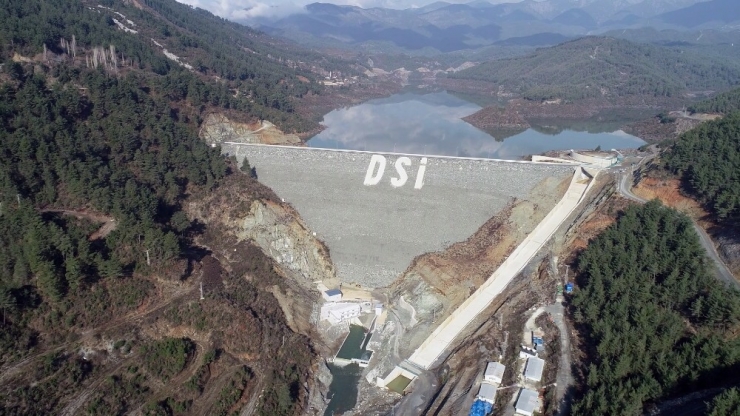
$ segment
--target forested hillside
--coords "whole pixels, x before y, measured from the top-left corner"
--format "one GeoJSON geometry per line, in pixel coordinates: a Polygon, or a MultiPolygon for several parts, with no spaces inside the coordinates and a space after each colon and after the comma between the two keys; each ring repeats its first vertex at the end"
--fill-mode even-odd
{"type": "MultiPolygon", "coordinates": [[[[641,415],[647,404],[711,387],[725,387],[727,383],[736,382],[740,361],[740,339],[736,334],[740,318],[740,293],[725,287],[709,273],[703,250],[688,218],[653,201],[643,206],[634,206],[627,209],[616,223],[591,242],[578,258],[578,287],[572,300],[572,314],[585,343],[587,357],[582,389],[573,407],[573,415],[641,415]]],[[[728,402],[722,398],[713,408],[720,409],[728,402]]]]}
{"type": "Polygon", "coordinates": [[[740,112],[735,112],[719,120],[706,122],[683,134],[675,144],[662,155],[662,162],[665,168],[680,178],[686,190],[695,196],[721,219],[734,220],[740,218],[740,112]]]}
{"type": "Polygon", "coordinates": [[[713,113],[728,114],[735,111],[740,111],[740,88],[719,94],[713,98],[702,101],[689,107],[689,111],[696,113],[713,113]]]}
{"type": "Polygon", "coordinates": [[[295,114],[294,103],[304,94],[323,92],[312,71],[320,67],[312,54],[272,40],[263,35],[170,0],[124,1],[32,0],[0,3],[0,313],[0,414],[224,414],[231,414],[253,401],[253,415],[294,415],[306,407],[314,353],[308,338],[291,330],[275,297],[268,292],[290,283],[262,251],[244,242],[238,247],[243,255],[223,271],[208,250],[196,245],[196,238],[208,232],[213,248],[227,239],[203,224],[191,221],[182,208],[189,199],[224,189],[225,182],[248,193],[261,187],[197,136],[200,120],[209,111],[231,111],[249,119],[266,118],[287,130],[304,131],[314,125],[295,114]],[[205,278],[209,294],[198,302],[196,273],[205,278]],[[261,355],[261,348],[276,351],[282,344],[291,355],[261,355]],[[246,273],[256,278],[251,282],[244,280],[246,273]]]}
{"type": "Polygon", "coordinates": [[[173,117],[168,100],[147,94],[146,89],[161,90],[132,74],[120,79],[109,77],[99,71],[80,71],[60,66],[48,74],[59,81],[51,86],[42,74],[35,75],[24,71],[20,64],[10,64],[15,80],[0,87],[0,193],[4,207],[0,249],[0,280],[23,282],[34,275],[47,300],[60,300],[68,290],[76,290],[82,283],[99,275],[115,277],[125,270],[132,271],[146,266],[144,251],[150,250],[150,262],[159,265],[179,256],[190,224],[178,208],[189,187],[213,188],[229,169],[217,150],[206,147],[196,135],[185,114],[173,117]],[[48,209],[91,209],[115,217],[119,226],[106,237],[106,244],[94,250],[83,233],[44,219],[39,210],[48,209]]]}
{"type": "Polygon", "coordinates": [[[346,63],[329,59],[277,41],[243,26],[219,18],[201,9],[195,9],[172,0],[150,0],[133,2],[116,0],[94,1],[72,0],[30,1],[6,2],[0,5],[0,56],[6,59],[16,56],[28,56],[49,64],[66,63],[80,67],[105,67],[108,72],[119,74],[138,70],[159,75],[183,74],[170,88],[170,93],[182,96],[191,88],[190,80],[199,77],[209,83],[210,96],[205,98],[201,87],[201,100],[194,102],[196,106],[214,105],[248,112],[253,117],[267,119],[289,132],[309,131],[314,124],[297,116],[294,111],[296,99],[310,92],[319,94],[323,87],[314,81],[315,75],[311,70],[350,70],[346,63]],[[239,99],[222,103],[225,94],[239,99]]]}
{"type": "Polygon", "coordinates": [[[491,61],[449,76],[454,78],[480,80],[497,84],[526,98],[536,100],[557,98],[574,99],[597,97],[609,98],[639,95],[655,97],[669,97],[678,96],[690,90],[724,90],[740,83],[740,56],[719,57],[712,54],[702,54],[699,50],[662,47],[603,37],[587,37],[552,47],[540,49],[528,56],[491,61]]]}

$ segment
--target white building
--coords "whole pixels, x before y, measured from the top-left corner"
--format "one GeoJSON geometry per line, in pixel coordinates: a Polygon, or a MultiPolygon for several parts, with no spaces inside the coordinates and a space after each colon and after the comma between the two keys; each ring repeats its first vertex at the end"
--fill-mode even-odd
{"type": "Polygon", "coordinates": [[[506,367],[502,364],[497,362],[489,362],[485,370],[484,375],[484,380],[490,382],[499,384],[502,383],[503,375],[506,367]]]}
{"type": "Polygon", "coordinates": [[[330,290],[326,290],[322,292],[322,295],[325,300],[331,302],[336,302],[341,301],[342,297],[342,292],[338,289],[332,289],[330,290]]]}
{"type": "Polygon", "coordinates": [[[494,405],[496,394],[497,388],[493,385],[485,382],[482,382],[477,397],[477,399],[488,402],[494,405]]]}
{"type": "Polygon", "coordinates": [[[522,389],[515,405],[515,410],[516,414],[527,416],[532,416],[534,412],[539,410],[540,405],[539,400],[539,394],[535,391],[526,389],[522,389]]]}
{"type": "Polygon", "coordinates": [[[529,357],[527,360],[524,375],[527,380],[539,382],[542,378],[544,367],[545,362],[541,358],[535,357],[529,357]]]}
{"type": "Polygon", "coordinates": [[[325,303],[321,308],[320,316],[321,320],[328,320],[331,324],[336,324],[350,320],[361,315],[361,308],[360,304],[354,303],[325,303]]]}
{"type": "Polygon", "coordinates": [[[383,310],[383,304],[381,303],[376,303],[374,306],[375,314],[376,316],[380,316],[382,314],[383,310]]]}

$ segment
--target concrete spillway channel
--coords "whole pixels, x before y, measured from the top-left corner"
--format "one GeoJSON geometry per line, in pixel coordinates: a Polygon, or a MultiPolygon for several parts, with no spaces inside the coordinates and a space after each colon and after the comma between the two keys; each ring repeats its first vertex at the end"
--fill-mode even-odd
{"type": "Polygon", "coordinates": [[[565,195],[551,211],[511,254],[483,285],[479,288],[446,319],[445,319],[406,361],[392,370],[390,374],[384,378],[378,378],[377,384],[384,388],[399,376],[412,379],[416,377],[413,367],[425,370],[430,369],[434,364],[453,343],[467,325],[489,306],[493,301],[529,262],[577,207],[593,184],[598,171],[577,167],[565,195]]]}

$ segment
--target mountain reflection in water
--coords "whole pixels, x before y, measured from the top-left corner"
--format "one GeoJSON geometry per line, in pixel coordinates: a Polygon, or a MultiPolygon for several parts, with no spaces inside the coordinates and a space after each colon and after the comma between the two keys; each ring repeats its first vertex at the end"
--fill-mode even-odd
{"type": "Polygon", "coordinates": [[[327,128],[309,140],[307,145],[314,147],[434,155],[507,159],[520,159],[525,156],[550,150],[593,149],[600,145],[602,149],[621,148],[636,148],[646,143],[640,139],[615,128],[614,124],[602,126],[608,131],[595,133],[601,129],[590,124],[589,132],[547,127],[532,128],[521,132],[492,132],[496,137],[465,122],[462,118],[478,111],[482,107],[456,97],[446,92],[439,92],[422,95],[411,93],[397,94],[387,98],[372,100],[356,106],[334,110],[325,116],[322,122],[327,128]]]}

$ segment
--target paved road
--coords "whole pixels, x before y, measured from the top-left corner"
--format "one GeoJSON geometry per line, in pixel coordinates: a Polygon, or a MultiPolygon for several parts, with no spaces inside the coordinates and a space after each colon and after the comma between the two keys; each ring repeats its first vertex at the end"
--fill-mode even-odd
{"type": "MultiPolygon", "coordinates": [[[[701,244],[709,257],[714,262],[717,277],[729,285],[740,290],[740,283],[734,276],[720,258],[712,241],[705,231],[692,219],[692,224],[700,239],[701,244]]],[[[619,190],[620,194],[629,199],[642,203],[648,202],[632,193],[631,188],[631,182],[633,175],[628,172],[624,174],[619,182],[619,190]]]]}

